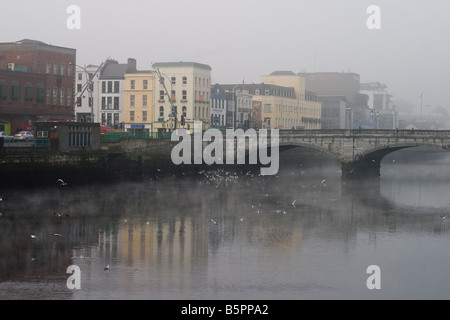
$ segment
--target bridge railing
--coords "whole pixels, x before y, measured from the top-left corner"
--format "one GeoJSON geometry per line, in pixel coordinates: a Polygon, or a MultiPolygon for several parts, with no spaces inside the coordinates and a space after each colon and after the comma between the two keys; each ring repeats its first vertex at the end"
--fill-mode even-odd
{"type": "Polygon", "coordinates": [[[381,136],[404,137],[418,136],[425,137],[423,136],[432,137],[450,137],[450,130],[396,130],[374,129],[354,129],[350,130],[340,129],[325,129],[321,130],[280,130],[280,137],[285,136],[328,136],[332,135],[337,136],[349,136],[347,135],[355,136],[362,135],[381,136]]]}

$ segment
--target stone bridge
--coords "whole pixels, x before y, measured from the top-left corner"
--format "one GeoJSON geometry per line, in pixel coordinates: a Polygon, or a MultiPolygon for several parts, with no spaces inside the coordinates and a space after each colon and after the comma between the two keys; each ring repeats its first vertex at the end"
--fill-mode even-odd
{"type": "Polygon", "coordinates": [[[311,148],[331,155],[339,159],[342,165],[342,174],[344,178],[375,176],[379,176],[380,172],[381,162],[384,156],[401,149],[420,146],[424,146],[443,149],[450,150],[450,131],[397,130],[280,130],[279,137],[280,150],[297,147],[302,147],[311,148]]]}

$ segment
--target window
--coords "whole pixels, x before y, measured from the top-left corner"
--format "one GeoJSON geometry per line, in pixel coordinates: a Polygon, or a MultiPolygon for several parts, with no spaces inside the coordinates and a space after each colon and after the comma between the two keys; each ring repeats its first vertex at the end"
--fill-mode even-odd
{"type": "Polygon", "coordinates": [[[82,84],[77,84],[77,92],[81,92],[82,90],[82,84]]]}
{"type": "Polygon", "coordinates": [[[175,90],[171,90],[171,98],[174,102],[176,99],[176,94],[175,90]]]}
{"type": "Polygon", "coordinates": [[[47,105],[50,105],[51,94],[52,90],[51,87],[47,87],[47,96],[46,94],[47,105]]]}
{"type": "Polygon", "coordinates": [[[143,107],[147,107],[148,104],[147,95],[143,95],[142,99],[143,97],[143,102],[142,103],[143,107]]]}
{"type": "Polygon", "coordinates": [[[46,64],[46,74],[50,74],[51,70],[51,62],[48,61],[46,64]]]}
{"type": "Polygon", "coordinates": [[[12,83],[11,86],[11,99],[14,100],[18,100],[20,95],[20,88],[18,83],[12,83]]]}
{"type": "Polygon", "coordinates": [[[53,73],[54,75],[58,75],[58,63],[55,62],[53,66],[53,73]]]}
{"type": "Polygon", "coordinates": [[[264,112],[267,113],[271,113],[271,104],[264,104],[264,112]]]}
{"type": "Polygon", "coordinates": [[[82,79],[82,73],[78,73],[78,80],[81,81],[82,79]]]}
{"type": "Polygon", "coordinates": [[[106,81],[102,81],[102,93],[105,93],[106,91],[106,81]]]}
{"type": "Polygon", "coordinates": [[[147,118],[147,111],[142,111],[142,120],[143,122],[147,122],[148,121],[147,118]]]}
{"type": "Polygon", "coordinates": [[[72,106],[72,91],[69,89],[67,89],[67,106],[72,106]]]}
{"type": "Polygon", "coordinates": [[[57,87],[53,87],[53,100],[52,105],[57,105],[57,99],[58,89],[57,87]]]}
{"type": "Polygon", "coordinates": [[[112,81],[108,81],[107,84],[107,91],[108,93],[112,93],[112,81]]]}
{"type": "Polygon", "coordinates": [[[107,108],[106,101],[106,97],[102,97],[102,110],[105,110],[107,108]]]}
{"type": "Polygon", "coordinates": [[[112,102],[112,97],[107,97],[107,108],[108,110],[112,110],[113,109],[112,102]]]}
{"type": "Polygon", "coordinates": [[[31,84],[25,84],[25,101],[29,101],[28,102],[33,100],[34,94],[33,85],[31,84]]]}
{"type": "Polygon", "coordinates": [[[159,116],[160,118],[164,118],[164,107],[162,106],[160,106],[159,116]]]}
{"type": "Polygon", "coordinates": [[[134,107],[135,105],[135,96],[134,95],[130,95],[130,107],[134,107]]]}
{"type": "Polygon", "coordinates": [[[130,122],[134,122],[135,120],[135,112],[134,111],[130,111],[130,122]]]}
{"type": "Polygon", "coordinates": [[[72,76],[72,70],[73,64],[71,63],[69,63],[67,70],[67,76],[70,77],[72,76]]]}
{"type": "Polygon", "coordinates": [[[119,110],[119,97],[114,97],[114,110],[119,110]]]}
{"type": "Polygon", "coordinates": [[[60,88],[60,105],[63,106],[64,104],[65,93],[65,89],[64,88],[60,88]]]}
{"type": "Polygon", "coordinates": [[[63,63],[62,62],[60,67],[61,69],[61,75],[64,76],[65,76],[65,64],[63,63]]]}
{"type": "Polygon", "coordinates": [[[171,84],[174,85],[176,84],[176,77],[172,77],[171,80],[171,84]]]}
{"type": "Polygon", "coordinates": [[[114,81],[114,93],[119,93],[119,81],[114,81]]]}
{"type": "Polygon", "coordinates": [[[130,84],[131,88],[131,90],[135,90],[135,80],[131,80],[130,84]]]}
{"type": "Polygon", "coordinates": [[[255,95],[260,95],[260,89],[256,89],[255,91],[255,95]]]}
{"type": "Polygon", "coordinates": [[[160,94],[159,101],[164,101],[164,91],[162,90],[160,90],[160,94]]]}
{"type": "Polygon", "coordinates": [[[0,99],[6,99],[8,95],[8,86],[7,82],[0,82],[0,99]]]}
{"type": "Polygon", "coordinates": [[[48,131],[37,131],[37,138],[48,138],[48,131]]]}
{"type": "Polygon", "coordinates": [[[182,92],[182,100],[186,101],[187,99],[187,92],[188,91],[184,90],[182,92]]]}
{"type": "Polygon", "coordinates": [[[36,101],[39,102],[44,102],[45,100],[45,87],[43,85],[39,85],[37,86],[37,90],[36,101]]]}
{"type": "Polygon", "coordinates": [[[146,90],[148,89],[148,80],[143,80],[143,89],[146,90]]]}
{"type": "Polygon", "coordinates": [[[182,83],[183,85],[187,85],[187,78],[185,75],[182,79],[182,83]]]}
{"type": "Polygon", "coordinates": [[[185,118],[187,115],[187,108],[188,107],[184,106],[182,108],[182,114],[185,118]]]}

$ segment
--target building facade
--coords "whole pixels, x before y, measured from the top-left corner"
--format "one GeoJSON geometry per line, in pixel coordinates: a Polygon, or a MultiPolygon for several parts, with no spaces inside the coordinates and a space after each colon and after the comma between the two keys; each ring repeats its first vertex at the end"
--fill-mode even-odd
{"type": "Polygon", "coordinates": [[[155,74],[151,71],[137,71],[133,73],[125,73],[124,102],[124,122],[125,120],[124,129],[128,132],[144,132],[148,133],[152,132],[152,127],[154,111],[154,98],[153,94],[154,78],[155,74]]]}
{"type": "Polygon", "coordinates": [[[74,49],[50,45],[34,40],[25,39],[17,42],[0,43],[0,121],[8,123],[13,133],[18,130],[33,129],[33,122],[52,119],[69,120],[74,120],[74,66],[76,62],[76,50],[74,49]]]}
{"type": "Polygon", "coordinates": [[[204,130],[210,129],[211,113],[211,67],[207,65],[193,62],[163,62],[152,65],[157,76],[154,82],[154,114],[153,131],[158,132],[170,132],[175,129],[182,128],[189,130],[193,129],[194,121],[202,121],[204,130]]]}
{"type": "Polygon", "coordinates": [[[99,66],[91,65],[85,66],[87,67],[76,66],[75,79],[75,118],[77,122],[99,122],[98,106],[99,96],[99,66]]]}
{"type": "Polygon", "coordinates": [[[120,64],[114,60],[107,60],[104,65],[100,73],[99,80],[99,100],[98,104],[99,108],[98,114],[100,123],[110,127],[114,130],[123,131],[124,129],[124,91],[125,73],[136,72],[136,59],[129,58],[127,64],[120,64]]]}

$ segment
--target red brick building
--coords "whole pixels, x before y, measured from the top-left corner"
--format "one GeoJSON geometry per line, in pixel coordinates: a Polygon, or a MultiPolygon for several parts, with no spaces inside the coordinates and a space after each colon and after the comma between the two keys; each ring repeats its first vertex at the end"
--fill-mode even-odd
{"type": "Polygon", "coordinates": [[[33,129],[34,121],[53,120],[74,120],[74,89],[75,85],[74,68],[76,61],[76,50],[74,49],[49,45],[39,41],[25,39],[20,41],[7,43],[0,43],[0,126],[9,127],[12,135],[18,130],[33,129]]]}

